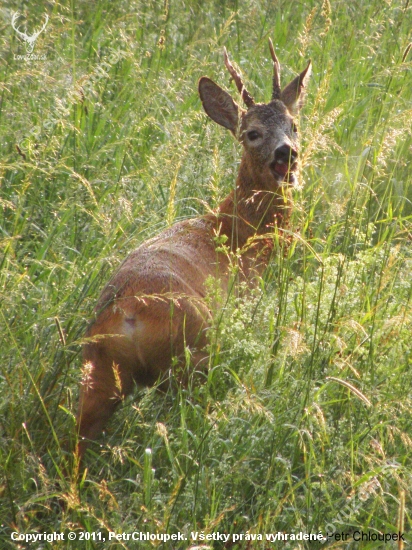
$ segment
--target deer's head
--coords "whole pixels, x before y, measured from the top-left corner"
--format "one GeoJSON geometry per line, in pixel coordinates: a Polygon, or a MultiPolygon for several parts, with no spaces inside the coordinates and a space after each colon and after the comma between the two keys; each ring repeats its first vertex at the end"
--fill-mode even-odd
{"type": "Polygon", "coordinates": [[[27,35],[27,28],[26,32],[22,32],[17,25],[17,21],[20,16],[19,12],[15,12],[12,17],[12,27],[16,32],[26,43],[26,50],[29,54],[33,52],[35,42],[40,34],[43,32],[47,25],[49,17],[46,13],[44,16],[45,21],[41,29],[35,32],[31,35],[27,35]]]}
{"type": "Polygon", "coordinates": [[[255,188],[273,190],[280,186],[295,183],[298,166],[299,140],[294,120],[302,104],[304,93],[311,71],[311,61],[305,70],[282,89],[280,85],[280,64],[275,54],[271,40],[268,40],[273,61],[273,89],[271,101],[267,103],[256,103],[244,86],[240,76],[233,67],[225,51],[225,64],[235,82],[247,109],[241,108],[229,94],[207,77],[202,77],[199,82],[199,94],[206,113],[216,122],[229,130],[237,137],[244,147],[244,160],[255,188]]]}

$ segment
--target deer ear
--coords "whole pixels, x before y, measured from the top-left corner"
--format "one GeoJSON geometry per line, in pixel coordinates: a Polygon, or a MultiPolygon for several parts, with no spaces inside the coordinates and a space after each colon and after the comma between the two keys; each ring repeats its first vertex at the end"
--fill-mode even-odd
{"type": "Polygon", "coordinates": [[[205,111],[212,120],[231,131],[237,137],[239,122],[239,116],[243,110],[236,103],[229,94],[222,89],[210,79],[206,77],[200,78],[198,88],[200,97],[205,111]]]}
{"type": "Polygon", "coordinates": [[[282,90],[281,95],[281,99],[288,109],[292,114],[297,114],[297,113],[303,104],[305,92],[311,73],[312,67],[311,61],[309,61],[308,65],[304,71],[293,80],[282,90]]]}

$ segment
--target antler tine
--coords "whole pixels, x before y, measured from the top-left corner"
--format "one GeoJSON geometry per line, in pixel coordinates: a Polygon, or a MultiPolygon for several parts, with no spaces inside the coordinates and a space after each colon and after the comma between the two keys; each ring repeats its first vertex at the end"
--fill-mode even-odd
{"type": "Polygon", "coordinates": [[[279,99],[281,98],[280,71],[280,64],[275,53],[273,45],[271,38],[269,38],[269,46],[271,55],[274,63],[273,68],[273,85],[272,100],[279,99]]]}
{"type": "Polygon", "coordinates": [[[48,23],[49,19],[49,18],[48,14],[44,14],[45,20],[44,24],[41,29],[42,30],[39,30],[36,34],[37,36],[41,34],[46,27],[48,23]]]}
{"type": "Polygon", "coordinates": [[[224,49],[224,57],[225,65],[232,77],[235,82],[239,92],[244,102],[248,108],[255,104],[254,98],[250,94],[244,86],[243,82],[240,76],[234,68],[230,61],[225,47],[224,49]]]}
{"type": "Polygon", "coordinates": [[[15,12],[12,17],[12,26],[13,28],[19,36],[20,35],[23,39],[27,38],[27,34],[23,32],[22,33],[16,25],[16,23],[17,21],[20,16],[19,12],[15,12]]]}

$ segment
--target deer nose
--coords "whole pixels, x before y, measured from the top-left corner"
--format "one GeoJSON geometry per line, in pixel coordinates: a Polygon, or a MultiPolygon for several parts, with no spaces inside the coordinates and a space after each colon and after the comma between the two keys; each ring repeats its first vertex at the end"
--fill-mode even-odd
{"type": "Polygon", "coordinates": [[[275,151],[275,161],[278,162],[280,161],[284,163],[293,164],[296,160],[298,156],[298,154],[296,150],[295,150],[290,146],[286,144],[281,145],[283,146],[278,147],[275,151]]]}

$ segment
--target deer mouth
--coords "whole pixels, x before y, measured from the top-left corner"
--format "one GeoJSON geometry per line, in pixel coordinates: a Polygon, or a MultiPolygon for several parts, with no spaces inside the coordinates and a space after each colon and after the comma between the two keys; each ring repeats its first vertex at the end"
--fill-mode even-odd
{"type": "Polygon", "coordinates": [[[279,159],[275,159],[270,165],[271,172],[278,181],[290,183],[294,183],[296,179],[295,173],[297,169],[297,162],[290,163],[286,161],[279,159]]]}

